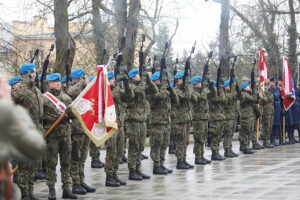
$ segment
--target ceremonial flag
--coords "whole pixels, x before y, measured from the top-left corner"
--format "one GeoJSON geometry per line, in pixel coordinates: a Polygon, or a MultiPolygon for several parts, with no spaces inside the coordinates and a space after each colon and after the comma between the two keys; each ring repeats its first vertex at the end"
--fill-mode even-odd
{"type": "Polygon", "coordinates": [[[282,82],[281,94],[284,100],[284,106],[285,110],[287,110],[292,106],[295,101],[295,92],[293,83],[293,79],[290,70],[290,66],[288,62],[288,57],[284,57],[283,59],[283,63],[282,82]]]}
{"type": "Polygon", "coordinates": [[[114,134],[118,128],[116,113],[112,94],[107,75],[107,70],[105,66],[101,65],[102,66],[97,66],[98,72],[97,76],[84,90],[74,101],[71,105],[72,111],[79,120],[85,132],[95,144],[98,147],[110,137],[114,134]]]}
{"type": "Polygon", "coordinates": [[[266,64],[266,59],[264,53],[265,55],[266,50],[262,48],[258,50],[259,56],[259,64],[258,62],[259,74],[260,82],[263,82],[270,77],[268,77],[268,72],[266,64]]]}

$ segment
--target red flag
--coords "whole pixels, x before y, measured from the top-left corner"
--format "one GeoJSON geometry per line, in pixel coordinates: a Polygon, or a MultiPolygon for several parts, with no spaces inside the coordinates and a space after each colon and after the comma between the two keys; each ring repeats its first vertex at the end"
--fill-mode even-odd
{"type": "Polygon", "coordinates": [[[270,77],[268,77],[268,72],[266,63],[266,59],[264,53],[265,55],[266,50],[262,48],[258,50],[259,54],[259,60],[258,64],[259,70],[258,69],[259,73],[260,82],[263,82],[270,77]]]}
{"type": "Polygon", "coordinates": [[[74,101],[71,106],[73,112],[79,120],[85,132],[90,138],[96,146],[100,146],[104,142],[118,129],[116,113],[113,98],[107,76],[107,70],[105,66],[102,65],[97,67],[98,71],[97,77],[88,85],[85,89],[74,101]]]}
{"type": "Polygon", "coordinates": [[[284,100],[284,106],[285,110],[287,110],[292,106],[295,101],[295,92],[293,84],[293,81],[290,69],[290,66],[288,62],[288,57],[284,57],[283,59],[283,63],[282,82],[281,94],[284,100]]]}

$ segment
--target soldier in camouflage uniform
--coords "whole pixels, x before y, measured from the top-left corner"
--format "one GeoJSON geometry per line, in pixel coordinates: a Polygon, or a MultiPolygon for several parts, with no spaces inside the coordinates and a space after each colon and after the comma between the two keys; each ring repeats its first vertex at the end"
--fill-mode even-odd
{"type": "Polygon", "coordinates": [[[224,122],[224,132],[223,130],[224,138],[223,142],[224,152],[225,150],[224,156],[230,158],[236,157],[239,155],[235,153],[234,153],[232,149],[232,138],[234,134],[236,126],[238,113],[237,112],[237,93],[236,93],[234,84],[230,85],[230,80],[226,80],[228,81],[225,81],[223,87],[224,85],[225,94],[227,102],[224,105],[224,112],[226,119],[224,122]]]}
{"type": "Polygon", "coordinates": [[[222,161],[220,160],[225,160],[225,157],[221,156],[219,153],[219,147],[223,133],[223,123],[226,118],[225,118],[223,106],[227,103],[226,98],[224,94],[223,88],[220,87],[219,92],[216,86],[216,81],[213,83],[209,83],[209,89],[210,91],[207,96],[209,104],[209,133],[210,131],[212,135],[211,142],[211,147],[212,153],[211,160],[222,161]]]}
{"type": "Polygon", "coordinates": [[[147,116],[146,109],[146,93],[151,92],[156,93],[158,90],[151,80],[148,74],[142,74],[146,80],[142,80],[138,73],[140,72],[137,68],[133,68],[128,74],[130,79],[132,80],[132,87],[134,94],[133,100],[128,103],[127,111],[128,115],[127,122],[126,120],[127,126],[127,135],[129,140],[128,155],[129,180],[136,180],[140,181],[141,180],[150,178],[151,177],[141,172],[141,155],[144,149],[144,145],[146,137],[146,130],[147,132],[146,123],[147,116]]]}
{"type": "MultiPolygon", "coordinates": [[[[48,200],[55,200],[56,198],[55,186],[56,180],[56,168],[59,154],[61,169],[60,167],[63,193],[62,198],[73,199],[78,199],[74,194],[72,194],[69,187],[71,183],[70,173],[71,165],[71,150],[72,146],[71,137],[71,127],[69,118],[66,116],[62,121],[52,132],[46,139],[47,145],[47,163],[46,184],[48,185],[49,191],[48,200]]],[[[44,116],[43,120],[45,129],[48,130],[51,126],[62,113],[62,112],[66,110],[66,105],[70,105],[72,103],[72,99],[66,94],[61,90],[61,81],[60,83],[61,76],[58,72],[47,76],[48,85],[49,87],[48,92],[44,93],[45,99],[44,116]],[[53,99],[57,100],[57,104],[54,103],[53,99]]]]}
{"type": "Polygon", "coordinates": [[[151,110],[151,116],[150,123],[152,128],[152,132],[150,136],[150,141],[151,151],[150,155],[154,163],[153,170],[153,174],[158,174],[165,175],[173,172],[164,166],[166,150],[169,144],[170,138],[170,133],[171,111],[171,103],[174,105],[178,104],[178,96],[171,87],[167,88],[162,84],[160,78],[161,74],[160,72],[156,72],[151,76],[151,80],[155,83],[158,88],[159,92],[154,94],[150,94],[148,98],[150,104],[151,110]]]}
{"type": "Polygon", "coordinates": [[[191,169],[195,167],[186,161],[186,157],[187,147],[189,143],[190,130],[191,126],[192,119],[191,106],[191,101],[192,91],[187,84],[184,88],[183,80],[184,72],[179,72],[175,75],[174,79],[176,79],[177,84],[175,88],[174,87],[175,92],[178,96],[179,100],[179,104],[176,104],[176,116],[175,120],[176,126],[175,140],[176,146],[175,154],[177,158],[177,164],[176,168],[179,169],[191,169]]]}
{"type": "MultiPolygon", "coordinates": [[[[175,154],[175,150],[176,148],[175,143],[175,139],[176,125],[175,121],[176,115],[176,106],[173,104],[171,104],[171,126],[170,137],[169,148],[169,152],[167,153],[171,154],[175,154]]],[[[171,82],[170,87],[174,87],[174,83],[172,83],[171,82]]]]}
{"type": "Polygon", "coordinates": [[[124,88],[123,90],[119,84],[115,84],[115,76],[114,72],[108,72],[108,78],[112,92],[113,97],[115,105],[118,122],[118,131],[111,137],[106,141],[106,160],[105,164],[106,180],[105,185],[111,187],[118,187],[121,185],[127,185],[126,181],[121,180],[118,176],[118,171],[121,159],[122,159],[124,151],[125,136],[124,129],[125,116],[126,104],[125,102],[132,100],[134,96],[133,92],[129,85],[128,79],[123,78],[124,88]]]}
{"type": "Polygon", "coordinates": [[[263,112],[262,114],[262,118],[263,136],[263,146],[266,148],[273,148],[274,146],[274,145],[270,143],[270,140],[272,127],[274,112],[274,105],[273,107],[274,100],[274,96],[272,92],[271,91],[269,84],[269,80],[266,80],[265,85],[265,93],[264,91],[263,96],[261,99],[261,104],[263,112]]]}
{"type": "Polygon", "coordinates": [[[246,81],[242,83],[240,87],[242,91],[241,90],[241,94],[239,94],[240,98],[241,118],[241,126],[239,139],[240,141],[240,150],[245,154],[251,154],[255,153],[252,148],[249,148],[249,146],[251,135],[254,131],[254,124],[255,116],[254,109],[253,105],[257,103],[257,95],[255,91],[255,89],[253,93],[251,90],[249,81],[246,81]]]}
{"type": "MultiPolygon", "coordinates": [[[[23,81],[21,85],[12,91],[12,96],[15,103],[22,106],[28,110],[31,117],[38,129],[43,133],[43,121],[42,123],[44,101],[43,97],[39,89],[35,87],[35,83],[36,71],[35,65],[32,63],[25,63],[21,66],[20,71],[23,81]]],[[[18,186],[21,192],[21,199],[27,200],[28,199],[37,199],[33,195],[33,184],[34,178],[37,168],[38,163],[34,162],[29,164],[27,163],[19,162],[18,181],[18,186]]]]}
{"type": "Polygon", "coordinates": [[[191,82],[194,87],[193,90],[192,100],[194,113],[193,114],[193,127],[194,147],[193,151],[195,155],[195,164],[198,165],[205,165],[211,163],[211,161],[205,158],[204,155],[204,147],[207,140],[208,128],[208,119],[209,115],[208,113],[209,109],[207,95],[207,90],[203,88],[202,83],[202,77],[200,76],[197,76],[193,77],[191,82]]]}
{"type": "MultiPolygon", "coordinates": [[[[72,146],[71,161],[72,159],[71,168],[71,174],[73,186],[71,191],[75,194],[85,194],[88,192],[94,192],[97,190],[94,188],[89,186],[85,183],[85,179],[84,168],[88,153],[90,143],[90,139],[88,137],[84,132],[78,119],[74,119],[72,122],[72,146]]],[[[85,77],[85,71],[80,68],[72,70],[71,74],[72,80],[72,84],[67,89],[67,93],[74,101],[79,94],[83,91],[86,86],[85,77]]]]}
{"type": "MultiPolygon", "coordinates": [[[[260,150],[264,148],[264,147],[260,145],[258,141],[257,134],[259,135],[260,131],[260,124],[262,112],[261,102],[259,99],[256,104],[253,105],[254,113],[255,114],[254,125],[253,133],[251,135],[250,139],[252,142],[252,148],[255,150],[260,150]]],[[[256,89],[255,93],[259,93],[258,92],[257,88],[254,89],[256,89]]]]}

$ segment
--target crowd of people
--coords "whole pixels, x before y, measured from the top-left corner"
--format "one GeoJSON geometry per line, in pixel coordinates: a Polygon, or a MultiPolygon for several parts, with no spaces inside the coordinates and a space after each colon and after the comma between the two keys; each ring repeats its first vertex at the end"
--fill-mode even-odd
{"type": "MultiPolygon", "coordinates": [[[[77,195],[95,192],[96,188],[88,185],[85,180],[84,168],[88,153],[92,158],[91,168],[104,168],[106,173],[105,185],[109,187],[118,187],[128,184],[118,176],[119,165],[123,162],[127,162],[129,173],[128,180],[141,181],[151,176],[142,172],[142,163],[145,141],[148,132],[151,150],[150,156],[153,161],[153,174],[164,175],[174,172],[165,165],[165,154],[175,154],[177,161],[176,169],[181,170],[193,169],[194,165],[205,165],[215,161],[219,161],[240,156],[232,148],[232,138],[239,123],[239,133],[240,151],[245,154],[254,154],[256,149],[273,148],[279,145],[297,143],[294,134],[295,129],[299,131],[299,90],[296,91],[296,101],[287,111],[283,108],[280,90],[282,80],[273,78],[266,80],[261,84],[251,84],[250,80],[243,80],[241,84],[229,79],[220,84],[205,80],[200,76],[195,76],[186,84],[184,72],[178,72],[174,77],[174,81],[170,84],[162,77],[161,72],[156,72],[150,75],[146,71],[140,72],[138,68],[133,68],[127,73],[120,73],[116,79],[114,72],[108,72],[108,80],[112,91],[118,122],[118,131],[105,142],[106,152],[105,164],[100,161],[100,150],[91,141],[82,128],[80,123],[71,110],[69,106],[95,76],[87,78],[85,70],[80,68],[73,69],[71,73],[71,81],[67,83],[67,78],[58,73],[48,74],[46,78],[47,86],[43,95],[35,85],[36,75],[36,69],[34,63],[24,63],[20,69],[20,76],[13,77],[9,82],[11,86],[11,96],[14,103],[26,109],[35,126],[30,128],[44,134],[64,111],[68,113],[50,135],[44,137],[46,144],[46,149],[36,161],[25,162],[18,156],[11,156],[10,160],[13,168],[17,168],[14,178],[21,192],[21,200],[32,200],[37,199],[33,193],[34,178],[41,179],[45,178],[49,190],[48,199],[52,200],[56,199],[56,168],[59,157],[63,193],[61,198],[72,199],[78,199],[77,195]],[[191,133],[194,139],[193,151],[195,158],[194,164],[187,162],[187,148],[190,138],[191,133]],[[211,147],[212,154],[210,159],[204,157],[205,145],[211,147]],[[224,155],[220,155],[220,144],[223,140],[224,155]],[[263,139],[263,144],[259,144],[259,137],[263,139]],[[283,133],[287,131],[288,141],[283,133]],[[260,123],[262,136],[257,135],[260,131],[260,123]]],[[[35,156],[42,150],[41,146],[35,156]]],[[[25,151],[21,153],[28,155],[25,151]]]]}

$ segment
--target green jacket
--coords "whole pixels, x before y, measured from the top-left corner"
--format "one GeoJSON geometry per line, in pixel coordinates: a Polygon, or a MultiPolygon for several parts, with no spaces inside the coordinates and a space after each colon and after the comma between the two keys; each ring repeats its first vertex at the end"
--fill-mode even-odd
{"type": "MultiPolygon", "coordinates": [[[[61,114],[57,109],[53,103],[47,98],[45,98],[44,117],[43,116],[44,127],[47,131],[51,126],[61,114]]],[[[71,125],[70,121],[68,117],[65,117],[62,121],[53,131],[48,137],[66,137],[71,135],[71,125]]],[[[53,89],[49,89],[49,93],[50,93],[56,97],[56,98],[67,106],[71,104],[72,103],[72,99],[66,94],[62,91],[58,91],[53,89]]]]}
{"type": "Polygon", "coordinates": [[[224,113],[227,121],[228,120],[233,120],[237,119],[238,114],[237,109],[237,94],[235,90],[234,89],[234,85],[233,87],[232,85],[231,90],[227,91],[225,90],[226,103],[224,105],[224,113]]]}
{"type": "Polygon", "coordinates": [[[202,91],[201,92],[201,88],[195,88],[194,87],[192,96],[193,110],[193,121],[202,120],[208,120],[209,116],[209,108],[207,96],[207,92],[205,89],[202,91]]]}
{"type": "Polygon", "coordinates": [[[215,88],[212,89],[210,89],[210,91],[207,96],[209,104],[209,121],[215,121],[224,120],[226,119],[224,113],[224,106],[227,102],[224,93],[223,88],[220,88],[220,93],[218,96],[215,88]]]}
{"type": "Polygon", "coordinates": [[[179,100],[179,102],[175,107],[175,123],[184,123],[191,122],[192,120],[191,100],[192,96],[192,91],[191,89],[187,84],[185,89],[182,88],[182,86],[178,85],[175,86],[174,90],[178,96],[179,100]]]}
{"type": "Polygon", "coordinates": [[[146,122],[148,114],[147,111],[148,110],[146,106],[147,103],[146,94],[152,93],[153,94],[158,92],[158,89],[152,81],[149,81],[148,84],[144,80],[139,82],[133,81],[132,82],[132,86],[133,94],[134,94],[133,98],[127,105],[127,121],[130,122],[130,121],[135,122],[146,122]]]}
{"type": "Polygon", "coordinates": [[[240,106],[241,112],[241,119],[245,119],[253,117],[255,117],[254,106],[257,102],[257,94],[249,91],[242,91],[241,94],[240,106]]]}
{"type": "Polygon", "coordinates": [[[171,121],[171,104],[178,104],[179,101],[178,96],[174,91],[172,87],[170,92],[164,88],[160,88],[158,93],[150,94],[148,97],[151,109],[151,115],[150,124],[169,124],[171,121]]]}
{"type": "Polygon", "coordinates": [[[264,115],[274,114],[274,105],[273,107],[274,100],[274,96],[272,92],[271,92],[269,88],[268,90],[265,91],[262,98],[261,99],[261,104],[263,112],[263,116],[264,115]]]}

